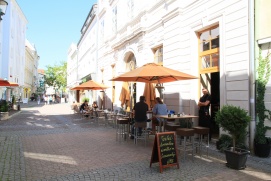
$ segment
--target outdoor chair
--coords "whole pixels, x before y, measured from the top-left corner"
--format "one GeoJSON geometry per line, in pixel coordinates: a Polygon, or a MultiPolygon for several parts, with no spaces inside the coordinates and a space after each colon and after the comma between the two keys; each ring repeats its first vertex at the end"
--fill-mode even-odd
{"type": "Polygon", "coordinates": [[[127,118],[118,118],[116,124],[116,141],[121,142],[122,140],[126,140],[127,141],[129,133],[129,119],[127,118]]]}
{"type": "Polygon", "coordinates": [[[194,161],[194,150],[196,145],[194,139],[195,130],[190,128],[178,128],[177,130],[176,128],[177,140],[178,146],[178,150],[181,152],[183,152],[184,160],[185,160],[187,152],[190,151],[192,151],[192,158],[194,161]]]}
{"type": "Polygon", "coordinates": [[[138,142],[138,140],[143,140],[146,147],[146,145],[147,139],[149,135],[149,133],[147,129],[147,122],[135,122],[134,127],[134,143],[137,144],[138,142]],[[141,134],[140,132],[139,134],[139,128],[143,129],[142,130],[141,134]]]}
{"type": "Polygon", "coordinates": [[[106,126],[105,118],[104,114],[102,117],[102,113],[103,115],[104,113],[96,111],[94,111],[94,116],[96,121],[98,125],[102,125],[106,126]]]}
{"type": "Polygon", "coordinates": [[[114,123],[114,118],[110,117],[109,116],[107,112],[105,112],[104,115],[106,124],[108,125],[112,125],[113,127],[114,123]]]}
{"type": "Polygon", "coordinates": [[[209,152],[209,131],[210,129],[206,127],[196,126],[198,127],[193,127],[194,131],[195,129],[195,134],[199,135],[198,136],[198,140],[197,147],[199,149],[199,153],[201,157],[202,156],[202,152],[204,147],[206,148],[207,154],[207,158],[209,154],[208,150],[209,152]]]}

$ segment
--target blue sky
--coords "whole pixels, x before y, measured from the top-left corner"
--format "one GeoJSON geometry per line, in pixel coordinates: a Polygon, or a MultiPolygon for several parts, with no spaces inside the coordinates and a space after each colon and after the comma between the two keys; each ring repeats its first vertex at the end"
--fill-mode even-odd
{"type": "Polygon", "coordinates": [[[39,65],[39,69],[46,69],[46,65],[54,66],[59,64],[59,62],[67,60],[67,52],[69,47],[72,42],[77,44],[80,38],[80,31],[87,16],[92,7],[97,1],[95,0],[28,0],[16,0],[22,10],[28,21],[26,34],[26,38],[30,41],[30,43],[34,44],[40,57],[39,65]]]}

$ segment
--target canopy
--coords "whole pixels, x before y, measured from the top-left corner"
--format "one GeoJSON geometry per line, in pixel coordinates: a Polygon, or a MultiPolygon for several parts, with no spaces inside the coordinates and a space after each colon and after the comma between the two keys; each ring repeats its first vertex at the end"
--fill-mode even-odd
{"type": "Polygon", "coordinates": [[[0,78],[0,86],[11,87],[15,87],[19,86],[17,83],[8,81],[0,78]]]}
{"type": "Polygon", "coordinates": [[[127,109],[125,110],[129,111],[130,109],[129,104],[130,106],[130,97],[129,86],[128,82],[123,82],[123,83],[119,99],[121,102],[121,106],[123,107],[125,105],[127,109]]]}
{"type": "Polygon", "coordinates": [[[11,88],[12,87],[18,87],[19,85],[17,83],[13,82],[9,82],[11,88]]]}
{"type": "Polygon", "coordinates": [[[79,85],[71,89],[72,90],[103,90],[109,88],[109,87],[102,84],[96,82],[92,80],[90,80],[86,82],[81,84],[82,85],[79,85]]]}
{"type": "Polygon", "coordinates": [[[149,108],[152,107],[154,107],[155,103],[156,94],[155,92],[155,88],[153,84],[154,83],[146,83],[145,86],[143,95],[145,96],[146,103],[148,104],[149,108]]]}
{"type": "Polygon", "coordinates": [[[113,81],[119,81],[136,82],[155,83],[163,83],[177,81],[182,80],[197,79],[197,77],[192,75],[187,74],[176,70],[161,66],[157,64],[153,63],[149,63],[144,65],[143,66],[126,73],[123,74],[112,79],[110,80],[113,81]]]}

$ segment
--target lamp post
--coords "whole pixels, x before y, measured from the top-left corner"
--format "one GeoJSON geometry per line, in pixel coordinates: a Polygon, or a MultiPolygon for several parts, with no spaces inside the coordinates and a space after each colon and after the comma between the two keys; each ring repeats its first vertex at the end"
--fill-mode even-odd
{"type": "Polygon", "coordinates": [[[6,9],[8,4],[5,0],[0,0],[0,22],[2,20],[2,16],[6,13],[6,9]]]}
{"type": "MultiPolygon", "coordinates": [[[[100,91],[101,93],[101,108],[104,109],[105,107],[105,91],[104,90],[100,91]]],[[[102,84],[104,84],[103,76],[104,68],[103,67],[100,69],[102,73],[102,84]]]]}
{"type": "MultiPolygon", "coordinates": [[[[114,108],[115,96],[115,81],[112,81],[112,99],[111,103],[112,102],[111,108],[112,112],[114,108]]],[[[116,77],[115,76],[115,64],[114,61],[111,65],[112,69],[112,78],[116,77]]]]}
{"type": "Polygon", "coordinates": [[[159,83],[160,84],[156,84],[155,88],[157,89],[160,95],[160,97],[163,101],[164,89],[165,89],[163,85],[159,83]]]}

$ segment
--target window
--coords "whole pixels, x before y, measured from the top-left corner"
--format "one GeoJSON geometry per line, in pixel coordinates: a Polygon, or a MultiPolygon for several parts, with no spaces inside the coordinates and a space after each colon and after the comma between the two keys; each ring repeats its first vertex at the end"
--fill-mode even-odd
{"type": "Polygon", "coordinates": [[[113,8],[112,13],[112,30],[115,34],[117,30],[117,29],[117,6],[113,8]]]}
{"type": "Polygon", "coordinates": [[[104,42],[104,21],[103,19],[100,23],[100,39],[99,37],[100,43],[102,43],[104,42]]]}
{"type": "Polygon", "coordinates": [[[134,16],[134,0],[127,0],[127,7],[128,5],[127,11],[127,15],[129,19],[132,19],[134,16]]]}
{"type": "Polygon", "coordinates": [[[153,49],[154,55],[154,62],[160,65],[163,65],[163,46],[160,46],[160,47],[153,49]]]}
{"type": "Polygon", "coordinates": [[[219,27],[217,26],[211,28],[199,33],[199,61],[200,73],[204,73],[217,72],[219,71],[219,27]]]}

